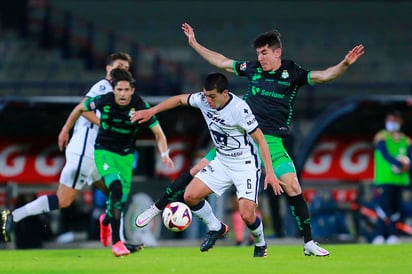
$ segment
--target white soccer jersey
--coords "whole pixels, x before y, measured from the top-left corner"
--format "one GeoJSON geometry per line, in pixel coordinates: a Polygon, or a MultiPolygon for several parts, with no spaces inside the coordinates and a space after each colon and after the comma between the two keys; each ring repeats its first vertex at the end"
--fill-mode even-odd
{"type": "MultiPolygon", "coordinates": [[[[74,127],[72,136],[68,145],[66,151],[76,154],[85,156],[94,159],[94,145],[98,130],[98,126],[97,126],[82,116],[80,116],[76,123],[74,127]]],[[[111,84],[108,80],[102,79],[91,87],[89,91],[86,95],[86,97],[94,97],[108,93],[113,91],[111,84]]],[[[95,113],[99,118],[100,114],[95,113]]]]}
{"type": "Polygon", "coordinates": [[[221,109],[212,109],[207,102],[206,98],[201,91],[190,95],[187,101],[189,105],[200,109],[207,124],[213,141],[217,149],[217,157],[228,163],[237,163],[254,158],[258,158],[258,152],[257,145],[248,133],[252,133],[258,128],[258,124],[253,113],[247,103],[232,93],[229,93],[231,98],[227,104],[221,109]]]}

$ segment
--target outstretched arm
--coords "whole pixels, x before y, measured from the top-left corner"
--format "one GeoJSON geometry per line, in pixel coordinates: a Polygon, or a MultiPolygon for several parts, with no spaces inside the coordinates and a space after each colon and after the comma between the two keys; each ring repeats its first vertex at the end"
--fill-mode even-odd
{"type": "Polygon", "coordinates": [[[182,95],[178,95],[171,97],[170,97],[162,102],[148,109],[136,111],[131,117],[131,121],[134,122],[138,121],[139,124],[143,123],[147,121],[154,115],[160,112],[162,112],[176,107],[182,105],[187,105],[187,99],[189,96],[189,94],[180,94],[182,95]]]}
{"type": "Polygon", "coordinates": [[[317,84],[329,82],[334,80],[344,74],[346,70],[360,58],[364,53],[364,46],[361,44],[356,46],[348,52],[342,61],[336,65],[320,71],[311,71],[310,79],[313,84],[317,84]]]}
{"type": "Polygon", "coordinates": [[[228,58],[221,54],[217,52],[208,49],[198,43],[195,37],[194,31],[192,27],[187,23],[183,23],[182,25],[182,29],[185,35],[187,36],[189,45],[200,55],[211,64],[216,67],[230,72],[234,72],[232,68],[233,60],[228,58]]]}

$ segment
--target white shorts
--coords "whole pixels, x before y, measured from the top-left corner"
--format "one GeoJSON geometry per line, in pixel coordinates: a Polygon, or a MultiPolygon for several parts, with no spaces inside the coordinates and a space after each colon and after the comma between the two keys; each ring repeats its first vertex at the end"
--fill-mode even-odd
{"type": "Polygon", "coordinates": [[[74,189],[80,190],[84,187],[86,183],[90,185],[94,182],[100,180],[101,178],[97,170],[94,159],[84,156],[66,151],[66,161],[65,165],[62,170],[60,177],[59,182],[64,185],[74,189]]]}
{"type": "Polygon", "coordinates": [[[205,184],[215,193],[220,196],[229,188],[234,185],[236,189],[236,194],[238,199],[245,198],[258,203],[258,194],[261,172],[259,160],[257,163],[253,160],[248,161],[244,161],[235,165],[227,166],[220,161],[219,157],[215,157],[210,163],[210,164],[194,176],[198,178],[205,184]]]}

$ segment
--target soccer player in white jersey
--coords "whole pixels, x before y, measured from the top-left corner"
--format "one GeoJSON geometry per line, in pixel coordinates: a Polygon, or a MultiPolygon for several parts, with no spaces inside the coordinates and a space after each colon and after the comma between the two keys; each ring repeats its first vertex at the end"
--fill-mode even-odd
{"type": "Polygon", "coordinates": [[[259,153],[259,149],[267,171],[264,183],[264,189],[269,184],[273,187],[274,191],[279,194],[283,192],[280,183],[275,176],[272,168],[270,156],[267,144],[255,118],[248,105],[242,100],[228,90],[228,80],[222,73],[211,73],[205,78],[203,92],[177,95],[169,98],[157,105],[149,109],[136,112],[132,117],[132,121],[144,122],[157,113],[182,105],[186,105],[200,109],[207,124],[217,152],[216,157],[210,164],[197,173],[186,189],[184,196],[185,203],[189,206],[194,214],[207,224],[209,230],[207,239],[201,245],[200,249],[203,253],[213,247],[217,239],[225,236],[228,231],[228,226],[220,221],[213,213],[212,208],[204,198],[210,194],[214,193],[220,196],[230,187],[234,184],[239,202],[240,214],[253,235],[255,240],[254,257],[267,257],[267,246],[263,232],[263,225],[255,210],[257,206],[259,183],[261,173],[259,153]]]}
{"type": "MultiPolygon", "coordinates": [[[[59,185],[56,193],[49,195],[42,195],[35,200],[23,206],[12,211],[5,209],[1,211],[1,225],[2,235],[5,241],[11,241],[10,235],[13,229],[15,223],[29,216],[36,215],[49,212],[56,209],[69,207],[75,199],[77,192],[83,188],[86,183],[95,185],[107,195],[107,190],[97,171],[94,159],[94,145],[100,121],[98,117],[99,113],[89,112],[84,114],[78,120],[74,128],[72,136],[69,142],[65,142],[66,147],[65,151],[66,163],[62,170],[59,181],[59,185]]],[[[132,61],[130,55],[122,52],[117,52],[106,57],[106,71],[105,78],[94,84],[85,96],[88,98],[105,94],[113,91],[110,76],[110,72],[115,68],[120,68],[128,70],[132,61]]],[[[110,226],[101,225],[105,216],[100,216],[100,240],[104,246],[108,246],[111,242],[110,226]]]]}

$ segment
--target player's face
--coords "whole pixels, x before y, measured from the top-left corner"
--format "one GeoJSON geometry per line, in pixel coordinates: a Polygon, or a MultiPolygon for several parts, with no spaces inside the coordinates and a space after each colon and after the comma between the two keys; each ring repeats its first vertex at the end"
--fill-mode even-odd
{"type": "Polygon", "coordinates": [[[113,92],[115,96],[115,101],[118,105],[123,106],[128,105],[131,101],[132,96],[134,92],[134,89],[128,81],[118,81],[117,84],[114,88],[113,92]]]}
{"type": "Polygon", "coordinates": [[[208,91],[204,90],[203,93],[207,100],[207,102],[211,108],[216,109],[222,108],[227,102],[229,98],[228,91],[226,90],[221,93],[219,93],[215,88],[214,90],[208,91]]]}
{"type": "Polygon", "coordinates": [[[274,71],[278,69],[281,63],[281,58],[280,60],[281,52],[281,48],[278,48],[274,50],[266,45],[263,47],[257,48],[256,51],[257,56],[258,60],[264,71],[274,71]]]}

